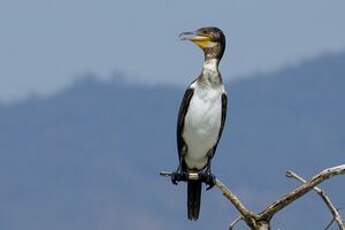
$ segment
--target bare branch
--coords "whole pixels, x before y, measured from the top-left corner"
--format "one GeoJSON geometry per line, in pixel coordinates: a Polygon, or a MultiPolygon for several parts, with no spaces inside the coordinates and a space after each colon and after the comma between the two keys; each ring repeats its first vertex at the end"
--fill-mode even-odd
{"type": "MultiPolygon", "coordinates": [[[[256,226],[256,219],[258,216],[247,208],[244,205],[236,195],[222,183],[219,179],[215,179],[215,185],[223,194],[233,205],[241,214],[243,218],[243,219],[248,225],[252,227],[256,226]]],[[[187,176],[189,180],[197,180],[200,178],[199,177],[198,173],[188,173],[187,176]]],[[[170,177],[172,176],[172,172],[165,171],[161,171],[160,174],[162,176],[170,177]]]]}
{"type": "MultiPolygon", "coordinates": [[[[338,211],[332,204],[330,200],[323,191],[316,187],[317,185],[330,178],[337,175],[345,174],[345,164],[326,169],[317,174],[308,181],[306,181],[291,171],[287,171],[287,176],[295,178],[304,183],[290,192],[285,194],[279,199],[270,204],[261,212],[257,214],[246,208],[237,196],[218,179],[214,181],[215,185],[231,203],[236,209],[240,212],[241,216],[231,223],[229,229],[232,230],[234,226],[242,219],[246,222],[247,226],[254,230],[270,230],[270,221],[275,214],[313,189],[319,193],[324,200],[334,216],[334,220],[337,221],[340,230],[345,230],[344,224],[338,211]]],[[[187,173],[184,180],[196,180],[200,179],[200,175],[197,173],[187,173]]],[[[159,174],[163,176],[171,177],[174,173],[163,171],[159,174]]],[[[326,229],[330,227],[331,222],[326,229]]]]}
{"type": "Polygon", "coordinates": [[[240,216],[236,218],[229,226],[229,230],[233,230],[235,225],[240,221],[244,219],[242,218],[244,217],[240,216]]]}
{"type": "Polygon", "coordinates": [[[335,221],[335,220],[334,216],[332,219],[325,228],[324,230],[328,230],[332,225],[335,221]]]}
{"type": "Polygon", "coordinates": [[[266,220],[270,220],[273,216],[275,214],[282,209],[304,195],[311,190],[317,185],[331,177],[338,175],[345,174],[345,164],[344,164],[337,166],[323,170],[308,181],[302,185],[298,187],[292,191],[283,195],[281,198],[273,202],[269,205],[259,214],[259,218],[262,219],[266,220]]]}
{"type": "Polygon", "coordinates": [[[160,174],[162,176],[170,177],[172,174],[171,172],[167,171],[161,171],[160,174]]]}
{"type": "MultiPolygon", "coordinates": [[[[197,173],[189,173],[187,174],[188,180],[196,180],[200,179],[199,176],[199,174],[197,173]]],[[[170,177],[171,177],[173,173],[169,171],[161,171],[160,174],[161,176],[170,177]]]]}
{"type": "Polygon", "coordinates": [[[215,185],[223,194],[234,206],[241,214],[245,221],[250,220],[252,221],[253,218],[256,219],[257,215],[244,206],[244,205],[236,195],[229,189],[218,179],[216,179],[215,184],[215,185]]]}
{"type": "MultiPolygon", "coordinates": [[[[324,191],[317,187],[314,187],[313,190],[317,192],[325,203],[333,216],[333,218],[330,223],[329,223],[325,229],[326,230],[332,225],[334,221],[336,221],[340,230],[345,230],[345,226],[341,216],[338,211],[338,210],[333,204],[329,197],[328,197],[324,191]]],[[[298,175],[294,172],[289,170],[289,171],[286,172],[286,176],[290,178],[294,178],[303,183],[306,183],[307,181],[298,175]]]]}

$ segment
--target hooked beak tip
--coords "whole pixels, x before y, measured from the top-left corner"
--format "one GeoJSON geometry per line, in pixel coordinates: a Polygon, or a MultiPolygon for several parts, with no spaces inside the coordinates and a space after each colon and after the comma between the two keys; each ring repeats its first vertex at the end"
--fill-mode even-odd
{"type": "Polygon", "coordinates": [[[197,34],[194,32],[184,32],[180,33],[178,37],[181,38],[179,39],[183,41],[186,40],[190,40],[197,34]]]}

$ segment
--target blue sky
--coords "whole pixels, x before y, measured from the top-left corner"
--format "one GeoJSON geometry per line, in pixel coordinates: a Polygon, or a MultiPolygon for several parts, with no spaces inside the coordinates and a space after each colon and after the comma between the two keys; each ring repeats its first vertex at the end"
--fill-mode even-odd
{"type": "Polygon", "coordinates": [[[149,1],[115,0],[0,0],[0,26],[1,30],[0,43],[0,100],[14,100],[22,98],[31,93],[49,94],[69,84],[86,73],[92,72],[103,78],[109,78],[116,72],[121,72],[131,81],[137,80],[151,84],[187,84],[199,73],[202,59],[200,51],[191,44],[180,42],[177,37],[179,32],[193,30],[206,25],[215,25],[223,29],[227,35],[228,45],[221,68],[224,78],[228,80],[257,72],[271,71],[285,65],[297,63],[302,60],[328,52],[339,52],[345,50],[345,31],[343,27],[345,19],[345,1],[339,0],[326,1],[322,0],[291,0],[287,1],[271,0],[254,1],[240,0],[207,1],[201,0],[153,0],[149,1]]]}

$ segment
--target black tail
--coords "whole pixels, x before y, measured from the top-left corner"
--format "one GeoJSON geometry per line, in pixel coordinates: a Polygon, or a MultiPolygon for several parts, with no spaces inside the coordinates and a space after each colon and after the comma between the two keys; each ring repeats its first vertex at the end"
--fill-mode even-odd
{"type": "Polygon", "coordinates": [[[190,220],[196,220],[199,218],[200,204],[201,196],[201,192],[202,184],[200,180],[197,180],[193,181],[188,181],[187,198],[188,218],[190,220]]]}

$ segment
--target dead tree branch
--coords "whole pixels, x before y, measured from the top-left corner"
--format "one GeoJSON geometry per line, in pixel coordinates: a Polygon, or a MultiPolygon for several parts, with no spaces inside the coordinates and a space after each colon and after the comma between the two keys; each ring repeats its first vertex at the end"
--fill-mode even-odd
{"type": "MultiPolygon", "coordinates": [[[[303,184],[291,191],[285,194],[279,199],[275,201],[270,204],[258,214],[254,213],[246,207],[244,205],[236,195],[218,179],[215,179],[215,185],[230,202],[239,212],[241,214],[241,218],[238,218],[229,226],[232,227],[241,219],[245,221],[248,227],[253,230],[270,230],[270,222],[273,216],[278,212],[313,189],[319,184],[328,179],[334,176],[339,175],[345,174],[345,164],[344,164],[326,169],[317,174],[308,181],[303,182],[303,184]]],[[[198,180],[199,178],[198,173],[189,173],[188,176],[188,180],[198,180]]],[[[163,172],[159,173],[163,176],[170,176],[173,174],[170,172],[161,171],[163,172]]],[[[343,222],[340,215],[338,215],[337,220],[338,225],[343,222]]],[[[339,229],[344,230],[344,227],[339,229]]]]}
{"type": "Polygon", "coordinates": [[[290,204],[294,201],[301,197],[311,190],[316,186],[322,182],[334,176],[338,175],[345,174],[345,164],[344,164],[326,169],[322,171],[313,177],[308,181],[295,189],[292,191],[284,195],[279,199],[278,200],[273,202],[269,205],[259,214],[261,220],[262,219],[267,220],[269,221],[273,216],[275,214],[290,204]]]}
{"type": "MultiPolygon", "coordinates": [[[[333,217],[333,218],[326,228],[327,229],[332,225],[334,221],[336,221],[340,230],[345,230],[345,225],[338,210],[333,204],[331,200],[326,194],[324,191],[317,187],[314,187],[313,189],[322,199],[325,203],[329,209],[333,217]]],[[[303,183],[306,183],[307,181],[294,172],[290,170],[286,172],[286,176],[290,178],[293,178],[303,183]]]]}
{"type": "Polygon", "coordinates": [[[240,221],[244,219],[242,218],[244,217],[240,216],[237,218],[232,222],[231,223],[229,226],[229,230],[233,230],[235,225],[240,221]]]}
{"type": "Polygon", "coordinates": [[[223,194],[233,205],[240,213],[242,215],[243,219],[247,224],[247,225],[251,227],[255,227],[256,225],[256,221],[258,218],[258,216],[243,205],[239,198],[218,179],[217,180],[216,178],[215,185],[223,194]]]}

